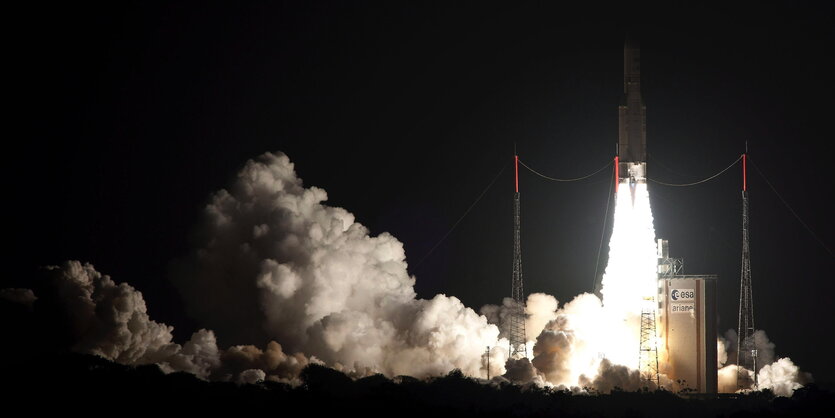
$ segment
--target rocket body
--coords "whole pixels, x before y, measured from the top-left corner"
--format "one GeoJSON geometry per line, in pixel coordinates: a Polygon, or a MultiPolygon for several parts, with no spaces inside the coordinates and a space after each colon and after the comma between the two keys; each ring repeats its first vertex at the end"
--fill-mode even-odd
{"type": "Polygon", "coordinates": [[[641,95],[640,76],[640,52],[637,42],[627,39],[624,46],[624,89],[622,101],[618,109],[619,121],[618,155],[619,167],[619,184],[628,186],[630,192],[634,193],[636,183],[646,183],[646,109],[641,95]]]}

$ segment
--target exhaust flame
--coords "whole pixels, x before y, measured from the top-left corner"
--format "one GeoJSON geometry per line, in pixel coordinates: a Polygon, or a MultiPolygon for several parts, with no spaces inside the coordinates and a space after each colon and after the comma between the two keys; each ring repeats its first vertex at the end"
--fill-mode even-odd
{"type": "Polygon", "coordinates": [[[613,230],[609,246],[609,259],[602,281],[603,311],[607,332],[603,333],[601,350],[608,359],[618,364],[637,366],[639,339],[641,304],[646,297],[654,297],[657,292],[657,253],[654,227],[648,192],[646,183],[638,183],[621,189],[616,198],[613,230]]]}
{"type": "Polygon", "coordinates": [[[544,295],[533,294],[529,296],[527,309],[532,323],[545,318],[551,319],[535,340],[533,365],[545,376],[545,380],[554,385],[568,387],[589,387],[605,392],[616,386],[628,390],[637,390],[642,386],[637,371],[639,355],[640,321],[641,307],[647,297],[653,297],[657,291],[657,254],[651,209],[646,183],[622,186],[616,198],[613,232],[609,244],[609,260],[602,281],[603,302],[593,294],[581,294],[555,311],[547,312],[550,303],[543,303],[544,295]]]}

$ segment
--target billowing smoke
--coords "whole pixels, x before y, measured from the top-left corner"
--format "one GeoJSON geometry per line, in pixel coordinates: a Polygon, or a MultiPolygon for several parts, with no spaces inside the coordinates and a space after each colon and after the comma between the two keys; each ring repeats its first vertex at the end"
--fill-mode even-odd
{"type": "Polygon", "coordinates": [[[718,391],[721,393],[732,393],[736,392],[741,388],[750,389],[754,384],[753,372],[744,368],[738,368],[738,365],[732,364],[724,367],[718,370],[718,391]]]}
{"type": "Polygon", "coordinates": [[[801,372],[797,366],[787,357],[781,358],[770,364],[765,365],[758,373],[758,389],[770,389],[775,395],[782,396],[791,396],[795,390],[812,381],[812,377],[810,373],[801,372]]]}
{"type": "MultiPolygon", "coordinates": [[[[764,330],[756,330],[752,336],[754,344],[754,348],[757,349],[758,363],[764,365],[773,363],[775,358],[775,344],[770,341],[764,330]]],[[[727,353],[727,360],[737,360],[738,340],[737,330],[730,329],[725,332],[724,338],[719,337],[719,341],[723,343],[725,352],[727,353]]]]}
{"type": "Polygon", "coordinates": [[[47,267],[45,282],[41,288],[43,293],[36,298],[30,289],[24,302],[33,301],[36,309],[42,306],[53,314],[49,321],[63,321],[64,341],[74,351],[98,355],[120,363],[133,365],[157,363],[165,370],[178,370],[187,371],[206,378],[219,361],[215,336],[211,331],[199,330],[182,346],[173,342],[172,327],[150,320],[142,293],[125,283],[116,284],[111,278],[96,271],[92,265],[70,260],[61,266],[47,267]]]}
{"type": "Polygon", "coordinates": [[[259,369],[247,369],[240,374],[237,380],[237,383],[244,384],[252,384],[260,382],[265,380],[266,374],[263,370],[259,369]]]}
{"type": "Polygon", "coordinates": [[[555,297],[541,293],[533,293],[527,296],[526,305],[526,320],[525,324],[527,335],[539,335],[551,321],[557,319],[557,313],[559,304],[555,297]]]}
{"type": "MultiPolygon", "coordinates": [[[[548,323],[557,318],[558,302],[555,297],[542,293],[533,293],[528,295],[525,307],[525,329],[528,337],[534,337],[540,334],[548,323]]],[[[502,305],[485,305],[480,309],[480,313],[486,317],[489,323],[498,325],[501,331],[499,338],[507,338],[506,332],[509,328],[511,315],[515,310],[516,303],[513,299],[508,297],[503,299],[502,305]]],[[[533,344],[532,338],[528,343],[528,352],[530,354],[533,344]]]]}
{"type": "MultiPolygon", "coordinates": [[[[645,184],[637,184],[633,194],[626,191],[617,195],[614,228],[610,243],[609,263],[605,271],[602,283],[603,302],[593,294],[581,294],[561,307],[553,296],[542,294],[530,294],[526,306],[526,329],[533,356],[531,363],[537,375],[548,384],[574,390],[586,388],[605,393],[616,387],[628,390],[650,385],[641,381],[637,368],[641,304],[645,297],[655,296],[656,290],[657,251],[648,194],[645,184]]],[[[486,305],[481,311],[493,323],[505,325],[514,301],[506,298],[502,306],[486,305]]]]}
{"type": "MultiPolygon", "coordinates": [[[[240,375],[249,369],[257,368],[271,374],[266,378],[291,382],[309,361],[303,354],[285,355],[278,343],[270,342],[264,351],[251,346],[233,347],[225,351],[218,348],[214,332],[202,329],[192,334],[191,338],[182,345],[173,342],[173,327],[151,320],[142,293],[125,283],[116,284],[108,275],[101,274],[91,265],[69,260],[64,265],[47,267],[46,281],[40,288],[42,295],[38,308],[53,312],[47,321],[65,321],[63,329],[69,349],[77,352],[97,355],[124,364],[132,365],[157,364],[166,372],[186,371],[202,378],[243,382],[248,380],[240,375]]],[[[25,292],[14,292],[26,298],[6,298],[30,305],[37,299],[30,289],[25,292]]]]}
{"type": "MultiPolygon", "coordinates": [[[[600,362],[596,375],[591,378],[584,375],[580,377],[580,382],[583,387],[592,388],[601,393],[609,393],[616,389],[628,391],[637,391],[648,385],[641,381],[641,377],[638,370],[629,368],[622,365],[612,364],[608,359],[604,359],[600,362]]],[[[649,389],[656,389],[650,383],[649,389]]]]}
{"type": "Polygon", "coordinates": [[[555,385],[568,387],[581,385],[580,379],[581,375],[594,376],[603,357],[598,348],[601,321],[602,306],[598,298],[591,294],[581,294],[554,313],[554,319],[548,322],[537,338],[533,350],[534,357],[532,363],[545,377],[547,381],[555,385]]]}
{"type": "Polygon", "coordinates": [[[310,363],[321,363],[315,358],[308,358],[300,353],[291,355],[285,354],[281,345],[274,341],[270,341],[263,350],[252,345],[233,346],[224,351],[220,356],[221,366],[212,372],[211,379],[229,381],[234,380],[245,383],[252,383],[250,378],[255,370],[259,371],[260,380],[267,380],[291,383],[295,384],[299,383],[298,376],[302,369],[310,363]],[[241,376],[246,373],[249,377],[241,376]]]}
{"type": "Polygon", "coordinates": [[[728,348],[729,342],[721,336],[717,338],[717,368],[720,369],[727,363],[728,359],[728,348]]]}
{"type": "Polygon", "coordinates": [[[754,372],[743,367],[739,367],[735,364],[724,365],[731,361],[736,361],[738,346],[738,336],[736,330],[731,329],[726,332],[724,337],[719,337],[717,342],[718,350],[718,378],[719,392],[726,393],[733,393],[741,390],[762,389],[770,389],[777,396],[790,396],[797,389],[813,381],[811,374],[801,371],[788,357],[775,360],[775,344],[770,341],[764,330],[756,330],[753,335],[754,347],[757,351],[757,380],[755,388],[754,372]]]}
{"type": "MultiPolygon", "coordinates": [[[[440,294],[429,300],[416,299],[413,287],[415,279],[407,274],[403,244],[387,233],[374,237],[344,209],[323,205],[327,193],[317,188],[304,188],[286,155],[268,153],[247,163],[230,189],[215,193],[197,230],[199,248],[175,268],[174,280],[183,292],[190,313],[213,331],[201,330],[182,346],[172,342],[172,327],[150,320],[142,294],[126,283],[118,284],[89,265],[71,261],[60,267],[51,267],[47,301],[55,305],[60,317],[67,318],[72,350],[94,354],[125,364],[159,364],[165,371],[184,370],[205,378],[245,382],[264,380],[294,381],[306,364],[316,361],[357,376],[375,373],[421,377],[444,374],[455,368],[470,376],[484,377],[487,373],[485,347],[494,346],[490,353],[490,375],[504,374],[508,341],[499,339],[499,329],[455,298],[440,294]],[[236,344],[226,350],[218,349],[218,338],[225,344],[236,344]]],[[[32,305],[35,294],[28,290],[13,289],[3,291],[3,298],[32,305]]]]}
{"type": "MultiPolygon", "coordinates": [[[[198,250],[188,259],[180,263],[174,277],[187,303],[187,310],[205,325],[216,330],[222,341],[235,344],[274,340],[291,352],[299,351],[343,370],[419,377],[443,374],[455,367],[472,376],[486,376],[481,356],[487,346],[496,346],[500,330],[454,297],[438,295],[429,300],[416,299],[413,287],[415,278],[408,276],[403,244],[386,232],[374,237],[345,209],[323,205],[328,195],[317,187],[305,188],[286,155],[267,153],[247,163],[230,189],[215,193],[205,211],[205,217],[198,229],[198,250]]],[[[492,353],[493,374],[502,374],[507,351],[498,346],[492,353]]]]}
{"type": "Polygon", "coordinates": [[[542,377],[540,373],[533,367],[529,359],[524,357],[519,359],[513,358],[509,358],[505,366],[506,368],[506,373],[502,376],[510,382],[521,383],[532,383],[541,386],[546,385],[546,382],[542,377]]]}

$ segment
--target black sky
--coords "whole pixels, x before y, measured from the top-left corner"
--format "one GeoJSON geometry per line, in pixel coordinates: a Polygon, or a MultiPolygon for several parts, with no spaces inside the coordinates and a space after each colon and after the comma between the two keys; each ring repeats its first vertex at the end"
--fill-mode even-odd
{"type": "MultiPolygon", "coordinates": [[[[514,142],[523,161],[548,175],[572,178],[598,169],[614,155],[617,136],[617,107],[622,89],[622,41],[627,31],[641,39],[643,96],[647,106],[649,177],[670,182],[694,181],[719,171],[740,155],[747,139],[752,159],[824,245],[803,227],[757,173],[750,174],[752,261],[756,321],[777,345],[777,351],[824,381],[835,381],[835,367],[828,359],[834,329],[830,307],[835,293],[833,247],[831,145],[833,120],[835,23],[831,5],[791,3],[708,6],[569,10],[557,4],[518,6],[383,4],[158,4],[43,6],[11,10],[6,35],[10,117],[4,168],[11,246],[5,283],[23,287],[37,267],[77,258],[143,291],[153,319],[175,325],[178,339],[185,339],[198,324],[186,317],[166,271],[171,261],[190,252],[189,234],[211,192],[227,185],[246,160],[267,151],[287,152],[305,183],[327,189],[330,204],[347,208],[375,234],[388,231],[403,241],[419,295],[453,294],[473,308],[499,301],[510,292],[512,172],[509,167],[452,234],[421,266],[416,265],[512,157],[514,142]]],[[[523,264],[527,292],[546,292],[565,302],[592,287],[609,184],[606,174],[573,184],[550,183],[525,171],[521,172],[523,264]]],[[[710,183],[682,189],[650,185],[657,234],[670,240],[673,256],[684,257],[686,272],[719,274],[720,330],[736,327],[741,229],[740,176],[736,169],[710,183]]]]}

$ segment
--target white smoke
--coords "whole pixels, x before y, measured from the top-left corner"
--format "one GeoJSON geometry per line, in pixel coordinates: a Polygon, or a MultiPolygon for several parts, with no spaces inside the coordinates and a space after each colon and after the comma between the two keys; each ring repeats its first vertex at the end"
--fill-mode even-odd
{"type": "MultiPolygon", "coordinates": [[[[125,283],[118,284],[89,265],[74,261],[48,269],[53,277],[48,287],[69,325],[73,351],[94,354],[129,365],[158,363],[164,371],[187,371],[204,378],[248,382],[266,379],[295,383],[302,368],[311,362],[323,363],[354,376],[373,374],[425,376],[442,375],[456,368],[468,375],[483,377],[488,373],[484,349],[490,345],[490,375],[504,374],[507,341],[498,338],[499,330],[454,297],[438,295],[429,300],[415,299],[414,278],[407,274],[403,245],[388,233],[374,237],[345,210],[324,205],[326,194],[321,188],[304,188],[286,155],[268,153],[246,164],[230,191],[217,191],[206,210],[200,247],[190,259],[180,264],[176,277],[192,314],[217,330],[225,342],[268,342],[263,350],[253,345],[236,345],[224,351],[219,349],[214,331],[199,330],[182,347],[172,341],[172,327],[150,320],[142,293],[125,283]]],[[[5,289],[2,298],[30,305],[36,299],[29,289],[5,289]]]]}
{"type": "Polygon", "coordinates": [[[253,384],[264,381],[266,377],[266,375],[264,371],[260,369],[249,369],[242,372],[239,376],[237,380],[238,384],[253,384]]]}
{"type": "Polygon", "coordinates": [[[767,365],[773,363],[775,358],[775,344],[771,342],[763,330],[756,330],[753,335],[754,345],[757,350],[757,360],[759,364],[767,365]]]}
{"type": "Polygon", "coordinates": [[[265,373],[263,379],[288,383],[299,384],[298,375],[304,367],[311,363],[321,363],[318,359],[305,357],[301,352],[293,355],[285,354],[282,346],[274,341],[270,341],[264,350],[251,345],[233,346],[223,352],[221,356],[222,367],[213,372],[212,379],[219,380],[232,380],[234,376],[250,370],[260,370],[265,373]]]}
{"type": "Polygon", "coordinates": [[[717,337],[717,369],[721,369],[728,361],[728,349],[729,341],[721,337],[717,337]]]}
{"type": "Polygon", "coordinates": [[[518,359],[513,358],[509,358],[506,363],[506,372],[502,377],[508,381],[522,384],[529,383],[533,383],[538,386],[543,386],[547,384],[541,375],[532,365],[528,358],[523,357],[518,359]]]}
{"type": "Polygon", "coordinates": [[[718,370],[718,391],[721,393],[736,393],[740,388],[749,389],[753,386],[754,381],[753,374],[750,370],[743,368],[738,368],[738,365],[733,364],[724,367],[718,370]]]}
{"type": "MultiPolygon", "coordinates": [[[[526,307],[526,329],[533,356],[531,363],[546,384],[567,388],[586,387],[603,392],[611,391],[615,386],[625,390],[637,389],[640,385],[637,360],[639,355],[639,332],[641,307],[647,297],[654,297],[657,291],[657,254],[648,192],[645,184],[636,184],[633,196],[627,188],[617,195],[614,228],[610,243],[609,261],[602,282],[603,301],[593,294],[581,294],[560,308],[555,297],[543,294],[530,294],[526,307]]],[[[513,304],[512,299],[505,299],[502,306],[487,305],[481,310],[491,322],[505,326],[513,304]]]]}
{"type": "MultiPolygon", "coordinates": [[[[646,384],[642,381],[638,370],[629,368],[625,366],[613,364],[607,359],[603,359],[599,364],[598,369],[593,377],[588,377],[584,375],[580,376],[579,382],[583,387],[593,389],[599,393],[609,393],[616,389],[628,391],[636,391],[642,389],[646,384]]],[[[647,389],[655,389],[654,386],[647,389]]]]}
{"type": "Polygon", "coordinates": [[[545,328],[547,324],[557,318],[557,312],[559,304],[556,297],[542,293],[533,293],[527,296],[526,307],[526,318],[525,325],[527,334],[534,336],[539,335],[545,328]]]}
{"type": "Polygon", "coordinates": [[[591,294],[581,294],[554,313],[554,319],[547,323],[537,338],[533,350],[534,357],[532,363],[545,377],[546,381],[552,384],[568,387],[580,385],[580,376],[594,376],[597,372],[602,357],[598,348],[601,332],[602,305],[597,297],[591,294]]]}
{"type": "MultiPolygon", "coordinates": [[[[164,372],[186,371],[204,379],[251,383],[263,379],[298,384],[298,375],[307,364],[320,361],[300,354],[286,355],[280,344],[271,340],[263,351],[255,346],[234,346],[224,351],[218,348],[214,331],[202,329],[196,332],[182,346],[173,342],[172,327],[150,319],[143,296],[139,291],[125,283],[116,284],[109,276],[100,273],[91,265],[69,260],[61,266],[48,266],[47,292],[54,292],[54,297],[47,298],[59,316],[68,323],[71,344],[70,349],[76,352],[96,355],[127,365],[157,364],[164,372]]],[[[27,292],[13,292],[32,296],[18,302],[24,304],[35,296],[29,288],[27,292]]]]}
{"type": "Polygon", "coordinates": [[[212,331],[202,329],[192,334],[190,339],[180,349],[178,345],[173,344],[174,350],[168,357],[154,359],[164,372],[186,371],[194,374],[202,378],[208,378],[219,365],[219,359],[221,352],[218,348],[215,336],[212,331]]]}
{"type": "MultiPolygon", "coordinates": [[[[416,299],[413,287],[415,279],[407,274],[403,244],[386,232],[374,237],[344,209],[323,205],[328,195],[317,187],[305,188],[294,170],[294,166],[284,154],[267,153],[247,163],[230,189],[216,192],[205,211],[205,218],[199,229],[199,249],[177,269],[175,276],[191,314],[216,331],[222,341],[239,343],[274,340],[292,352],[300,351],[346,371],[366,370],[391,376],[404,374],[420,377],[445,374],[456,367],[471,376],[487,376],[482,356],[487,346],[497,346],[499,329],[454,297],[438,295],[429,300],[416,299]]],[[[502,374],[506,351],[498,349],[493,352],[496,371],[502,374]]]]}
{"type": "Polygon", "coordinates": [[[776,361],[763,367],[758,374],[758,387],[761,389],[770,389],[775,395],[788,397],[792,395],[795,390],[812,381],[812,377],[810,373],[801,372],[797,366],[788,358],[781,358],[776,361]]]}
{"type": "MultiPolygon", "coordinates": [[[[525,307],[525,328],[527,339],[527,352],[531,353],[536,338],[543,330],[548,323],[557,318],[558,301],[553,296],[542,293],[533,293],[528,295],[525,307]]],[[[501,306],[489,304],[481,307],[480,313],[486,317],[489,323],[497,325],[501,331],[499,335],[500,338],[507,338],[506,332],[509,328],[512,313],[517,312],[514,308],[516,303],[512,298],[505,297],[501,306]]]]}
{"type": "Polygon", "coordinates": [[[780,358],[775,361],[775,345],[763,330],[756,330],[753,335],[754,347],[757,351],[757,362],[758,366],[757,383],[755,388],[754,371],[732,364],[724,366],[727,362],[736,362],[738,346],[738,336],[736,330],[730,329],[725,332],[725,338],[719,337],[717,341],[718,351],[718,380],[720,393],[733,393],[741,390],[745,391],[755,389],[770,389],[776,396],[791,396],[794,391],[813,380],[811,374],[802,371],[788,358],[780,358]],[[740,374],[736,371],[741,369],[740,374]]]}
{"type": "MultiPolygon", "coordinates": [[[[775,355],[775,344],[771,342],[764,330],[756,330],[752,335],[755,350],[757,348],[758,364],[764,365],[774,363],[775,355]]],[[[728,329],[725,333],[725,337],[718,338],[723,342],[728,359],[736,361],[737,357],[738,343],[738,338],[737,331],[733,329],[728,329]]]]}
{"type": "Polygon", "coordinates": [[[182,346],[172,342],[172,327],[150,320],[142,293],[125,283],[117,284],[108,276],[100,273],[90,264],[83,264],[77,261],[69,261],[60,266],[47,267],[49,277],[48,290],[54,293],[54,300],[61,319],[66,320],[73,351],[97,355],[123,364],[136,365],[157,363],[166,371],[187,371],[205,378],[218,363],[218,351],[214,335],[211,331],[201,330],[193,334],[192,338],[182,346]]]}

